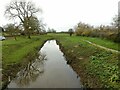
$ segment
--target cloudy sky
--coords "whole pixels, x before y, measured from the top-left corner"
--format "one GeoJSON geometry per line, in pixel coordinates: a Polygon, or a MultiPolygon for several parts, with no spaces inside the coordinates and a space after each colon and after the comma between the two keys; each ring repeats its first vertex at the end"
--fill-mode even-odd
{"type": "MultiPolygon", "coordinates": [[[[29,0],[33,2],[34,2],[36,6],[41,8],[43,11],[43,13],[41,15],[40,13],[37,15],[39,19],[42,18],[44,22],[45,23],[46,23],[48,27],[56,29],[58,31],[68,31],[69,28],[73,28],[77,23],[81,21],[82,22],[97,26],[102,24],[104,25],[108,25],[112,22],[112,18],[116,15],[117,15],[118,11],[118,1],[120,0],[29,0]]],[[[11,0],[0,0],[0,26],[3,26],[8,23],[13,22],[17,22],[17,20],[13,21],[8,20],[4,15],[5,7],[11,0]]]]}

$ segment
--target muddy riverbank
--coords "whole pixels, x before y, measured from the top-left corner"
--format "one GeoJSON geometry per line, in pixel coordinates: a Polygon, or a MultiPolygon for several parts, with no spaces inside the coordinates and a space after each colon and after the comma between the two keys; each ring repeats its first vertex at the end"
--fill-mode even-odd
{"type": "Polygon", "coordinates": [[[25,67],[28,63],[29,62],[33,60],[38,57],[38,51],[42,48],[44,44],[47,40],[48,39],[44,40],[42,44],[37,47],[34,48],[34,50],[32,50],[32,53],[30,52],[25,56],[21,62],[17,63],[12,63],[11,65],[11,63],[4,67],[1,68],[3,68],[2,71],[2,90],[4,90],[10,82],[11,80],[15,78],[17,73],[22,69],[25,68],[25,67]]]}
{"type": "Polygon", "coordinates": [[[101,88],[104,87],[101,81],[95,76],[89,74],[89,72],[87,72],[86,67],[87,66],[85,66],[88,61],[89,63],[88,59],[90,58],[82,56],[80,57],[82,58],[77,58],[79,57],[75,54],[77,53],[72,52],[74,51],[74,48],[71,48],[70,51],[66,49],[67,48],[63,46],[60,42],[60,41],[57,40],[57,44],[59,45],[61,50],[64,54],[66,58],[68,64],[71,65],[71,66],[81,78],[81,83],[83,84],[84,88],[92,88],[90,87],[95,88],[99,88],[97,87],[101,88]]]}
{"type": "Polygon", "coordinates": [[[2,89],[4,90],[13,78],[15,78],[17,73],[19,72],[17,71],[19,71],[25,67],[28,63],[29,62],[35,59],[36,57],[37,55],[38,57],[37,51],[36,51],[32,53],[30,53],[24,58],[23,62],[19,63],[14,63],[6,66],[8,67],[4,68],[3,67],[2,74],[2,89]]]}

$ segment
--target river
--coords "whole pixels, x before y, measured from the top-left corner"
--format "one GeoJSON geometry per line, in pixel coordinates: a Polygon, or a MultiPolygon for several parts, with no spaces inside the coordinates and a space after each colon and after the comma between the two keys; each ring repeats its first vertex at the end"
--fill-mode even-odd
{"type": "Polygon", "coordinates": [[[67,64],[66,58],[64,56],[63,51],[62,53],[60,49],[58,44],[57,46],[56,40],[48,40],[43,46],[39,52],[39,57],[32,61],[28,63],[28,65],[22,70],[17,73],[16,78],[13,79],[8,86],[8,88],[81,88],[82,86],[80,82],[80,78],[76,73],[71,67],[71,66],[67,64]]]}

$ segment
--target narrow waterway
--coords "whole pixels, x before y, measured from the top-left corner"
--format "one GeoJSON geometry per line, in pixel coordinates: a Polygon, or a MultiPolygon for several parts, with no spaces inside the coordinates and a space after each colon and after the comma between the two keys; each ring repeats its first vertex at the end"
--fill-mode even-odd
{"type": "Polygon", "coordinates": [[[30,62],[28,64],[24,69],[19,72],[18,73],[15,79],[11,81],[9,85],[8,84],[8,88],[81,88],[82,86],[80,82],[80,77],[78,77],[76,73],[67,63],[63,53],[60,51],[59,46],[60,45],[57,45],[55,40],[50,40],[46,42],[39,52],[39,57],[37,59],[30,62]]]}

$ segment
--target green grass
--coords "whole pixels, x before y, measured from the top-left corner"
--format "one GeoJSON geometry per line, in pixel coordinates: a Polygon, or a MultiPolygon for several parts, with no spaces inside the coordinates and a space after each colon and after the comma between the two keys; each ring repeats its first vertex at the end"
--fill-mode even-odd
{"type": "Polygon", "coordinates": [[[87,40],[91,42],[105,47],[108,48],[116,50],[119,50],[118,45],[120,45],[120,43],[116,43],[109,40],[97,38],[87,37],[81,37],[83,36],[79,37],[83,39],[83,40],[87,40]]]}
{"type": "MultiPolygon", "coordinates": [[[[118,49],[117,45],[119,44],[106,40],[103,40],[98,38],[94,38],[84,37],[74,36],[70,37],[69,34],[47,34],[49,35],[32,36],[32,39],[28,39],[25,37],[17,37],[17,41],[16,41],[12,38],[11,38],[1,42],[3,42],[3,48],[2,46],[3,54],[2,52],[3,58],[3,66],[5,67],[10,64],[14,63],[18,63],[23,62],[24,58],[30,53],[33,53],[37,51],[38,50],[37,48],[41,46],[44,42],[45,40],[53,38],[59,41],[64,48],[64,50],[65,54],[69,57],[68,59],[72,60],[72,62],[71,64],[76,71],[78,72],[82,69],[83,72],[82,71],[80,74],[83,79],[86,80],[88,87],[94,88],[95,86],[95,85],[99,87],[105,87],[120,88],[120,84],[117,82],[118,78],[118,54],[106,51],[98,48],[82,40],[88,40],[92,42],[105,47],[110,48],[117,50],[118,49]],[[98,82],[98,85],[95,84],[98,82]],[[82,77],[82,73],[83,73],[83,75],[82,77]],[[91,78],[92,80],[89,79],[91,78]]],[[[80,79],[82,80],[82,78],[80,79]]]]}
{"type": "Polygon", "coordinates": [[[32,39],[29,39],[25,37],[17,37],[17,41],[12,38],[13,39],[8,39],[4,41],[1,42],[3,42],[2,45],[3,46],[2,49],[3,53],[2,51],[3,61],[3,67],[12,63],[18,63],[22,62],[23,58],[25,58],[25,56],[26,56],[30,53],[34,53],[36,48],[41,46],[44,42],[46,39],[50,38],[49,36],[47,37],[43,35],[39,36],[32,36],[32,39]]]}
{"type": "Polygon", "coordinates": [[[83,41],[83,39],[86,40],[88,40],[95,43],[99,45],[102,45],[109,48],[117,49],[117,43],[111,42],[112,41],[103,40],[96,38],[81,37],[75,36],[70,37],[70,36],[66,34],[67,35],[62,36],[56,35],[54,35],[55,38],[60,41],[60,42],[64,48],[66,55],[71,58],[67,58],[70,59],[72,59],[72,62],[73,68],[74,66],[79,73],[79,69],[83,68],[84,69],[83,72],[88,74],[87,75],[84,79],[87,78],[85,79],[89,78],[87,81],[88,85],[89,83],[88,87],[95,88],[93,87],[98,87],[115,88],[120,88],[120,84],[118,82],[119,78],[118,77],[119,73],[118,62],[118,54],[103,50],[93,46],[93,45],[86,43],[88,42],[83,41]],[[93,78],[91,79],[93,80],[89,81],[90,78],[89,77],[93,78]],[[96,85],[97,81],[99,82],[98,85],[96,85]],[[104,44],[105,43],[107,44],[104,44]],[[83,59],[80,59],[81,58],[83,59]]]}
{"type": "Polygon", "coordinates": [[[32,38],[30,39],[27,38],[22,36],[18,37],[17,36],[17,41],[13,39],[15,38],[8,38],[4,41],[0,41],[2,42],[2,70],[3,68],[2,72],[3,76],[2,78],[2,82],[3,88],[6,84],[7,82],[8,84],[8,76],[12,77],[11,78],[11,79],[15,77],[17,73],[20,69],[24,68],[29,61],[34,60],[34,59],[37,55],[37,53],[44,42],[46,40],[52,37],[48,36],[40,35],[38,36],[32,36],[32,38]]]}

